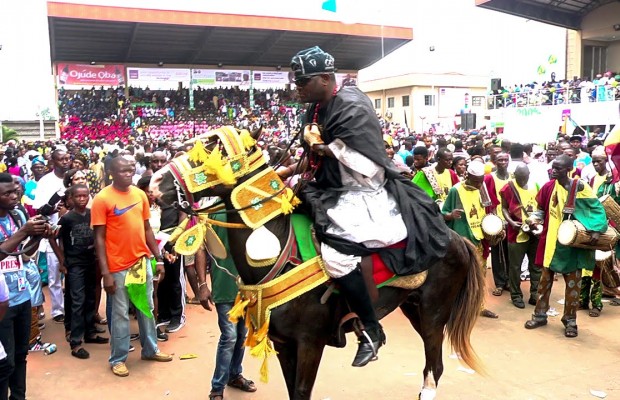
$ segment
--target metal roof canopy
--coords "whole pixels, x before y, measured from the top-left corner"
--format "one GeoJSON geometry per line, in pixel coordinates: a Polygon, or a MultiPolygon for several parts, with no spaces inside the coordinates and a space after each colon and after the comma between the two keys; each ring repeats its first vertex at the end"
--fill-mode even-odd
{"type": "Polygon", "coordinates": [[[288,67],[292,56],[301,49],[317,45],[334,56],[337,68],[343,70],[359,70],[379,60],[382,56],[382,41],[385,56],[412,39],[412,29],[358,24],[346,25],[338,22],[302,20],[295,19],[153,10],[79,5],[64,3],[48,3],[48,14],[52,61],[95,62],[99,63],[158,64],[216,65],[233,66],[288,67]]]}
{"type": "Polygon", "coordinates": [[[576,30],[580,30],[583,17],[595,9],[618,0],[476,0],[476,4],[481,7],[546,23],[562,27],[576,30]]]}

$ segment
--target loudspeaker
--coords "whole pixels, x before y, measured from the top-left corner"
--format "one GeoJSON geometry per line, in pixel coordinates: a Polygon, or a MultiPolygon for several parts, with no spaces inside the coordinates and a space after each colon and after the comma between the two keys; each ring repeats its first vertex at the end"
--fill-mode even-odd
{"type": "Polygon", "coordinates": [[[465,113],[461,114],[461,129],[466,130],[472,130],[476,128],[476,114],[474,113],[465,113]]]}
{"type": "Polygon", "coordinates": [[[493,91],[497,91],[501,90],[501,79],[497,78],[495,78],[491,80],[491,90],[493,91]]]}

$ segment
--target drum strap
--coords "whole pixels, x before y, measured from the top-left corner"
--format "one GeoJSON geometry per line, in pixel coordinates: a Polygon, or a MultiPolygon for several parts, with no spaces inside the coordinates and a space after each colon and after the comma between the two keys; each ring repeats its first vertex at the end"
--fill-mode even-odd
{"type": "Polygon", "coordinates": [[[513,181],[509,181],[508,184],[510,187],[513,193],[513,194],[520,206],[525,215],[529,215],[528,211],[527,210],[524,206],[521,199],[519,194],[517,190],[513,181]]]}
{"type": "Polygon", "coordinates": [[[492,204],[486,185],[486,184],[483,183],[481,187],[480,192],[481,202],[483,207],[486,208],[490,207],[492,204]]]}
{"type": "Polygon", "coordinates": [[[426,167],[422,169],[422,170],[435,194],[437,197],[441,198],[445,197],[445,194],[441,187],[435,174],[433,170],[435,168],[431,167],[426,167]]]}
{"type": "Polygon", "coordinates": [[[575,210],[575,203],[577,192],[579,180],[579,178],[574,178],[571,183],[570,188],[569,194],[567,200],[567,201],[563,209],[563,214],[569,215],[569,216],[573,214],[575,210]]]}

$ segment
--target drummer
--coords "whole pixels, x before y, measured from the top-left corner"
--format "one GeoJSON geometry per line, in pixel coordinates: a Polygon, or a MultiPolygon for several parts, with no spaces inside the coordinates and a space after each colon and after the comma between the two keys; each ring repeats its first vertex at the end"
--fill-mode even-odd
{"type": "Polygon", "coordinates": [[[450,189],[459,182],[458,174],[451,169],[453,158],[453,154],[446,148],[442,148],[438,150],[436,157],[437,161],[435,165],[423,168],[413,177],[412,181],[426,192],[434,200],[439,203],[444,203],[450,189]]]}
{"type": "MultiPolygon", "coordinates": [[[[601,270],[595,263],[594,270],[592,271],[585,269],[582,270],[582,284],[579,301],[579,309],[589,310],[589,317],[598,317],[602,311],[603,305],[602,301],[603,289],[601,281],[601,270]],[[590,302],[593,306],[590,310],[590,302]]],[[[603,146],[599,146],[592,151],[592,162],[596,175],[591,178],[590,184],[599,198],[606,194],[610,195],[615,202],[620,201],[620,197],[617,193],[611,180],[612,177],[607,167],[607,157],[603,146]]],[[[616,247],[616,258],[618,254],[618,244],[616,247]]]]}
{"type": "MultiPolygon", "coordinates": [[[[443,215],[448,227],[452,229],[458,234],[469,240],[477,247],[478,251],[485,263],[488,256],[488,247],[483,247],[483,240],[484,236],[482,230],[482,219],[486,215],[486,211],[482,204],[480,190],[483,184],[485,167],[483,162],[475,160],[470,163],[467,170],[467,179],[463,182],[459,182],[450,189],[442,210],[443,215]]],[[[497,314],[485,308],[480,311],[482,316],[490,318],[498,318],[497,314]]],[[[483,266],[486,272],[486,265],[483,266]]]]}
{"type": "Polygon", "coordinates": [[[559,244],[557,240],[560,224],[568,216],[564,213],[572,181],[577,183],[578,187],[572,217],[581,223],[591,235],[590,245],[595,245],[600,237],[608,228],[606,215],[603,207],[589,185],[583,181],[569,179],[569,173],[573,167],[573,161],[568,155],[561,155],[552,162],[552,180],[543,186],[537,196],[538,216],[545,220],[540,238],[535,264],[543,267],[537,295],[537,301],[532,319],[525,323],[525,329],[534,329],[547,324],[547,312],[550,306],[549,301],[555,273],[561,273],[565,281],[565,289],[564,310],[562,321],[565,327],[565,336],[570,338],[578,336],[576,316],[581,278],[581,268],[593,269],[594,263],[594,250],[566,246],[559,244]]]}
{"type": "MultiPolygon", "coordinates": [[[[510,175],[508,171],[509,157],[508,153],[500,153],[495,155],[495,162],[496,170],[484,176],[484,183],[487,188],[493,207],[492,212],[499,216],[503,221],[504,219],[500,197],[500,190],[506,186],[510,179],[510,175]]],[[[493,277],[495,288],[491,293],[495,296],[501,296],[505,289],[509,289],[508,284],[508,242],[506,237],[496,245],[491,246],[491,261],[493,277]]]]}
{"type": "Polygon", "coordinates": [[[536,196],[539,190],[536,186],[528,184],[530,172],[526,163],[521,163],[515,168],[514,177],[500,191],[503,215],[507,223],[508,259],[509,264],[508,273],[510,290],[512,303],[515,307],[523,309],[525,305],[520,285],[521,266],[526,253],[528,257],[528,266],[530,277],[530,293],[528,303],[536,306],[536,295],[542,270],[534,264],[539,240],[530,228],[527,233],[522,229],[523,223],[536,208],[536,196]]]}

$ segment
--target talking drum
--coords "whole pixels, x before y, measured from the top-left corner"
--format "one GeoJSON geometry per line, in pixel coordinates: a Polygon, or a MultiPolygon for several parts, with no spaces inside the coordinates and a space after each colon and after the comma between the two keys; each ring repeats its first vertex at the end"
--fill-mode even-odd
{"type": "Polygon", "coordinates": [[[493,214],[488,214],[484,216],[481,222],[481,227],[484,237],[491,246],[494,246],[500,243],[503,238],[505,237],[503,227],[503,221],[497,215],[493,214]]]}
{"type": "Polygon", "coordinates": [[[600,234],[600,238],[595,245],[590,245],[591,235],[579,221],[573,220],[565,220],[560,225],[557,239],[560,244],[571,247],[598,250],[608,250],[614,247],[619,238],[619,234],[613,227],[609,226],[606,232],[600,234]]]}
{"type": "Polygon", "coordinates": [[[611,288],[615,288],[620,286],[620,274],[618,270],[615,265],[614,254],[612,251],[598,251],[598,249],[595,253],[596,268],[597,266],[601,272],[601,280],[604,286],[611,288]]]}
{"type": "Polygon", "coordinates": [[[616,227],[620,227],[620,206],[608,193],[599,198],[599,200],[603,206],[606,212],[607,217],[612,221],[613,221],[616,227]]]}
{"type": "Polygon", "coordinates": [[[595,264],[597,268],[598,266],[601,270],[605,269],[607,265],[613,265],[613,253],[612,251],[608,251],[596,250],[595,253],[595,264]]]}

